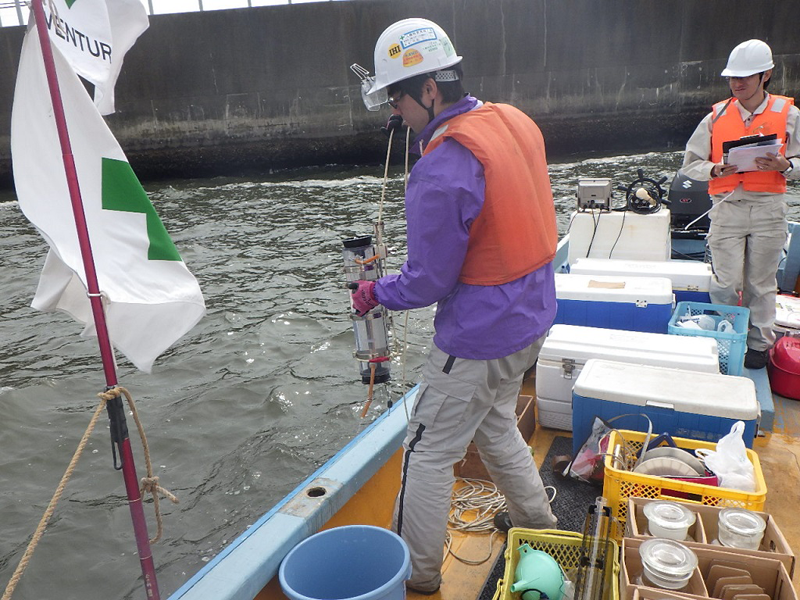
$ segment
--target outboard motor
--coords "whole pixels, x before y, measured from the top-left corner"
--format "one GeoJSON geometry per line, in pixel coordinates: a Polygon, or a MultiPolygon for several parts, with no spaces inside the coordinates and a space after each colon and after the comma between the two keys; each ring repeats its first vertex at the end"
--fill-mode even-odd
{"type": "Polygon", "coordinates": [[[710,225],[709,216],[705,213],[711,209],[712,203],[708,191],[708,182],[695,180],[688,177],[678,171],[670,186],[668,197],[670,202],[671,224],[673,230],[682,230],[689,224],[696,220],[688,230],[695,232],[707,232],[710,225]]]}

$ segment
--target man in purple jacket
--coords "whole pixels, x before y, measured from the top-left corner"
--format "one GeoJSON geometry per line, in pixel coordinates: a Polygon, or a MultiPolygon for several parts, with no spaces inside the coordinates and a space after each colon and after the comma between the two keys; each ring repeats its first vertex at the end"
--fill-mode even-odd
{"type": "Polygon", "coordinates": [[[440,586],[446,528],[454,480],[453,466],[464,457],[468,444],[474,440],[490,476],[506,498],[510,519],[516,527],[553,528],[557,524],[528,446],[516,426],[515,408],[524,373],[533,365],[557,311],[552,260],[556,242],[555,216],[541,135],[533,121],[511,106],[485,104],[462,91],[460,61],[445,31],[425,19],[406,19],[386,28],[375,46],[376,75],[367,94],[373,102],[386,89],[389,103],[417,135],[412,147],[423,155],[411,170],[406,196],[408,257],[399,274],[388,275],[375,282],[361,281],[353,294],[353,306],[362,316],[379,304],[393,310],[408,310],[437,303],[433,344],[407,429],[401,488],[396,504],[393,527],[409,546],[413,571],[407,587],[420,593],[434,593],[440,586]]]}

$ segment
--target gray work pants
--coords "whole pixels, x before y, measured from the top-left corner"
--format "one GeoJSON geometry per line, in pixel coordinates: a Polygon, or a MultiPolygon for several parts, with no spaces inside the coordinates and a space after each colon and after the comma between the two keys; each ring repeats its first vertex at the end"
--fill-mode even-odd
{"type": "Polygon", "coordinates": [[[396,502],[393,528],[409,545],[413,573],[408,584],[418,591],[434,591],[440,584],[447,522],[454,482],[453,466],[464,457],[468,444],[474,440],[487,470],[500,491],[505,495],[511,520],[515,526],[530,528],[553,528],[557,524],[527,444],[516,426],[515,409],[523,375],[534,363],[544,341],[544,336],[529,347],[505,358],[483,361],[454,358],[433,346],[424,370],[423,382],[411,413],[404,446],[401,488],[396,502]]]}
{"type": "Polygon", "coordinates": [[[758,199],[717,202],[710,214],[711,224],[707,241],[711,250],[714,274],[710,287],[711,303],[736,306],[740,291],[742,295],[742,305],[750,309],[750,325],[747,342],[748,347],[761,351],[768,349],[776,342],[773,327],[776,314],[776,302],[777,288],[776,273],[787,237],[787,205],[783,194],[758,199]]]}

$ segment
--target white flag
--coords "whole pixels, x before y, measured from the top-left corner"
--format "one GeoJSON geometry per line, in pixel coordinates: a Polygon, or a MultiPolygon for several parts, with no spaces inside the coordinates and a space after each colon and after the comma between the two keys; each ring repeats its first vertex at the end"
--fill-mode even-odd
{"type": "Polygon", "coordinates": [[[49,0],[43,3],[49,35],[53,43],[62,53],[76,73],[95,85],[95,102],[102,115],[114,113],[114,87],[120,72],[125,54],[149,25],[146,8],[141,0],[49,0]]]}
{"type": "MultiPolygon", "coordinates": [[[[117,142],[64,57],[54,47],[54,56],[100,289],[105,299],[107,324],[113,345],[141,370],[149,372],[156,357],[191,329],[205,313],[205,305],[198,283],[186,267],[117,142]]],[[[87,326],[83,334],[95,334],[80,249],[36,27],[26,33],[20,60],[12,112],[11,144],[15,185],[20,208],[51,245],[32,306],[41,310],[63,310],[87,326]]]]}

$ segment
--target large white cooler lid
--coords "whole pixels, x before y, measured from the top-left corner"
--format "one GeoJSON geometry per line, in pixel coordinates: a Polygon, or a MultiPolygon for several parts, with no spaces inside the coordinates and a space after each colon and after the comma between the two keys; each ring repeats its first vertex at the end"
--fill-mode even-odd
{"type": "Polygon", "coordinates": [[[574,360],[576,364],[584,364],[588,359],[601,358],[654,365],[662,365],[680,368],[690,363],[693,369],[700,370],[710,373],[719,373],[719,364],[717,340],[712,337],[675,335],[601,328],[561,324],[552,325],[539,354],[539,361],[555,361],[559,363],[564,359],[574,360]]]}
{"type": "Polygon", "coordinates": [[[644,277],[613,275],[581,275],[556,273],[555,277],[556,297],[562,300],[572,300],[632,303],[673,304],[672,283],[670,279],[662,277],[644,277]]]}
{"type": "Polygon", "coordinates": [[[654,406],[709,416],[717,416],[748,421],[758,418],[759,409],[754,382],[746,377],[707,373],[678,369],[618,362],[599,359],[592,359],[587,362],[574,384],[574,393],[584,397],[627,404],[634,406],[654,406]]]}
{"type": "Polygon", "coordinates": [[[589,258],[578,258],[570,268],[570,273],[586,275],[617,275],[659,277],[668,277],[672,282],[673,289],[689,291],[708,292],[712,275],[711,265],[700,261],[680,260],[655,261],[651,260],[632,260],[589,258]]]}

